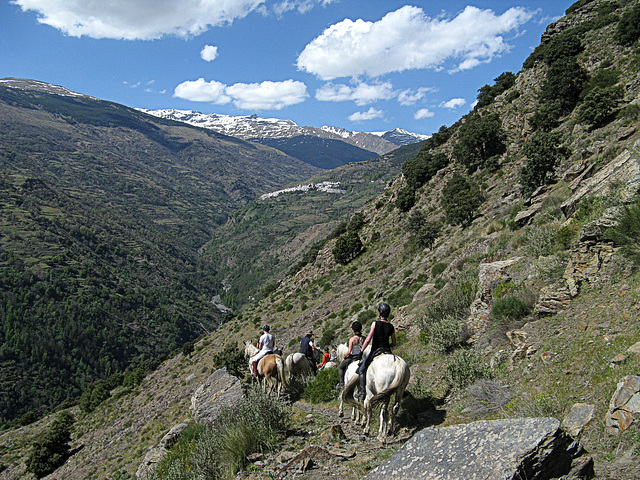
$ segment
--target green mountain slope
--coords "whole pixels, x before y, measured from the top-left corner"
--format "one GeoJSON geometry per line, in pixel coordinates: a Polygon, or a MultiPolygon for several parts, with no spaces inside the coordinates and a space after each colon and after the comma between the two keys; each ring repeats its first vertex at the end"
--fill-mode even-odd
{"type": "Polygon", "coordinates": [[[2,399],[0,421],[48,408],[77,395],[91,381],[108,376],[138,362],[169,352],[201,334],[214,330],[222,317],[209,301],[221,288],[215,279],[216,266],[198,258],[198,251],[233,211],[258,195],[313,174],[318,170],[274,150],[174,122],[162,121],[123,106],[65,92],[51,93],[52,87],[29,81],[4,81],[0,90],[0,305],[0,354],[2,399]]]}
{"type": "Polygon", "coordinates": [[[299,184],[256,200],[234,212],[230,219],[202,249],[203,258],[217,265],[216,278],[227,287],[221,295],[225,304],[237,310],[252,299],[259,298],[264,290],[271,287],[288,273],[295,273],[303,264],[313,261],[315,253],[342,220],[347,219],[367,202],[383,191],[389,181],[397,175],[403,162],[417,153],[422,143],[418,143],[402,147],[375,159],[345,165],[330,171],[321,173],[299,184]],[[316,187],[326,181],[333,187],[328,190],[316,187]],[[308,189],[296,188],[310,185],[316,186],[308,189]]]}

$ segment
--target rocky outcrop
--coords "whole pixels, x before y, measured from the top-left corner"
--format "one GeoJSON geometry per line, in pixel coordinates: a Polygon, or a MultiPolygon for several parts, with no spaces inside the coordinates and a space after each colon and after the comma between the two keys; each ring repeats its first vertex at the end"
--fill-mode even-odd
{"type": "Polygon", "coordinates": [[[408,479],[414,480],[425,479],[441,480],[512,479],[525,478],[530,480],[573,479],[587,479],[593,476],[593,461],[580,444],[560,429],[560,422],[552,418],[527,418],[523,419],[484,421],[442,428],[427,428],[419,432],[388,460],[365,477],[366,480],[389,479],[399,480],[408,479]]]}
{"type": "Polygon", "coordinates": [[[182,423],[175,426],[164,436],[160,442],[149,450],[136,472],[136,478],[139,480],[145,480],[149,475],[166,456],[168,453],[168,449],[175,443],[181,432],[189,425],[182,423]]]}
{"type": "Polygon", "coordinates": [[[609,409],[605,418],[605,424],[608,431],[613,432],[626,430],[635,420],[640,414],[640,376],[630,375],[625,377],[618,383],[617,388],[610,402],[609,409]]]}
{"type": "Polygon", "coordinates": [[[638,149],[640,146],[637,142],[632,150],[625,150],[612,161],[594,175],[582,182],[580,186],[572,196],[562,204],[561,208],[565,217],[571,216],[577,209],[578,205],[582,199],[595,196],[607,196],[611,191],[613,186],[621,184],[625,186],[619,193],[621,202],[627,202],[637,193],[640,186],[640,163],[638,160],[638,149]]]}
{"type": "Polygon", "coordinates": [[[215,371],[195,392],[192,397],[190,411],[196,423],[204,423],[211,422],[223,406],[231,406],[239,401],[243,397],[242,384],[238,378],[228,374],[226,368],[222,368],[215,371]]]}

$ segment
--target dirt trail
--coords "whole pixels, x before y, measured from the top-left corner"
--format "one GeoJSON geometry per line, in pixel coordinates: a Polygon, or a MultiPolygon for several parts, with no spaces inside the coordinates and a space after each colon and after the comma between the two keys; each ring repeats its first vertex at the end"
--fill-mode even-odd
{"type": "Polygon", "coordinates": [[[351,407],[345,408],[345,414],[343,418],[338,417],[338,404],[311,404],[303,400],[298,400],[292,404],[296,426],[288,432],[284,446],[279,452],[254,456],[252,465],[237,478],[256,480],[261,479],[298,480],[318,480],[330,478],[338,478],[346,480],[359,480],[398,449],[410,438],[414,431],[404,428],[394,428],[394,434],[384,445],[376,439],[378,424],[372,420],[372,434],[365,437],[362,433],[362,427],[351,422],[351,407]]]}

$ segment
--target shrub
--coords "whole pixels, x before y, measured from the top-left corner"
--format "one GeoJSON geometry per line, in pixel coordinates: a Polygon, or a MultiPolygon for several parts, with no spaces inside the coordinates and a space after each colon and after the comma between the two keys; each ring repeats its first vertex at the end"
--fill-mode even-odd
{"type": "Polygon", "coordinates": [[[562,137],[558,132],[539,132],[523,145],[522,150],[523,154],[527,156],[527,160],[520,171],[520,182],[523,195],[529,195],[538,187],[555,181],[555,168],[560,162],[569,156],[570,152],[567,148],[561,145],[562,137]]]}
{"type": "Polygon", "coordinates": [[[620,19],[614,38],[620,45],[629,46],[635,43],[640,37],[640,5],[638,5],[626,12],[620,19]]]}
{"type": "Polygon", "coordinates": [[[345,265],[348,263],[361,253],[363,246],[362,242],[357,232],[351,231],[342,235],[338,238],[334,247],[332,253],[336,262],[345,265]]]}
{"type": "Polygon", "coordinates": [[[426,149],[422,148],[416,156],[404,162],[402,166],[402,172],[409,186],[414,190],[418,189],[426,183],[441,169],[448,165],[449,161],[447,156],[443,153],[432,153],[426,149]]]}
{"type": "Polygon", "coordinates": [[[528,316],[532,309],[531,305],[521,298],[517,296],[504,296],[496,301],[491,310],[491,314],[494,319],[501,321],[516,321],[528,316]]]}
{"type": "Polygon", "coordinates": [[[466,121],[459,127],[458,140],[454,146],[452,151],[452,155],[458,162],[466,167],[469,174],[474,172],[479,168],[487,167],[487,162],[491,157],[498,156],[506,151],[505,135],[500,118],[497,114],[493,114],[481,115],[476,112],[467,116],[466,121]]]}
{"type": "Polygon", "coordinates": [[[423,332],[423,338],[427,344],[439,350],[447,350],[463,341],[465,333],[461,323],[468,315],[470,306],[475,296],[477,288],[477,275],[471,269],[461,272],[448,289],[441,294],[440,298],[426,307],[424,315],[419,321],[419,325],[423,332]]]}
{"type": "Polygon", "coordinates": [[[446,213],[446,219],[452,225],[459,225],[468,226],[475,217],[477,210],[484,201],[485,197],[476,183],[472,180],[466,178],[456,172],[443,189],[441,204],[446,213]]]}
{"type": "Polygon", "coordinates": [[[449,264],[444,262],[440,262],[433,265],[431,270],[431,274],[434,278],[435,277],[439,275],[445,271],[449,264]]]}
{"type": "Polygon", "coordinates": [[[406,288],[401,288],[395,292],[389,295],[387,299],[388,303],[392,304],[397,308],[411,303],[412,299],[412,295],[410,291],[406,288]]]}
{"type": "Polygon", "coordinates": [[[411,234],[411,238],[416,245],[421,249],[432,248],[435,241],[439,236],[442,226],[441,222],[431,222],[427,221],[427,216],[423,210],[417,210],[412,213],[408,220],[407,227],[408,232],[411,234]]]}
{"type": "Polygon", "coordinates": [[[469,397],[468,406],[466,410],[470,413],[476,415],[480,414],[482,415],[497,411],[502,410],[505,406],[513,397],[509,385],[491,380],[485,379],[480,379],[467,387],[466,392],[469,397]]]}
{"type": "Polygon", "coordinates": [[[236,346],[232,344],[227,344],[222,351],[215,354],[212,359],[213,367],[217,369],[226,367],[228,373],[241,379],[244,377],[248,370],[248,364],[244,357],[244,353],[236,346]]]}
{"type": "Polygon", "coordinates": [[[425,343],[436,351],[441,352],[445,352],[450,350],[459,344],[461,340],[463,331],[463,323],[456,315],[445,315],[438,318],[429,317],[423,319],[421,337],[425,343]]]}
{"type": "Polygon", "coordinates": [[[396,200],[395,205],[398,209],[404,212],[409,211],[415,204],[416,200],[415,193],[415,189],[410,186],[406,186],[398,192],[398,196],[396,200]]]}
{"type": "Polygon", "coordinates": [[[310,383],[306,386],[302,395],[304,399],[312,403],[323,402],[328,402],[337,398],[340,392],[335,387],[339,380],[338,368],[332,368],[330,369],[321,369],[310,383]]]}
{"type": "Polygon", "coordinates": [[[349,222],[347,226],[347,232],[358,232],[362,229],[365,224],[365,219],[364,214],[360,212],[356,212],[352,217],[349,222]]]}
{"type": "Polygon", "coordinates": [[[579,100],[584,85],[588,77],[587,71],[572,57],[568,57],[552,63],[547,72],[545,81],[541,87],[540,98],[541,103],[546,104],[552,104],[559,115],[565,115],[571,112],[579,100]]]}
{"type": "Polygon", "coordinates": [[[376,312],[372,310],[368,309],[363,311],[358,314],[357,319],[359,321],[363,324],[369,320],[375,318],[376,316],[376,312]]]}
{"type": "Polygon", "coordinates": [[[198,440],[193,458],[194,472],[201,478],[235,478],[235,473],[246,465],[248,455],[255,452],[272,450],[281,443],[284,434],[290,426],[291,413],[288,407],[274,397],[267,396],[257,386],[250,390],[245,398],[234,407],[223,407],[211,426],[207,427],[198,440]]]}
{"type": "Polygon", "coordinates": [[[493,86],[485,85],[478,90],[477,102],[475,108],[478,109],[491,104],[495,99],[498,96],[515,84],[516,75],[511,72],[505,72],[493,80],[495,83],[493,86]]]}
{"type": "Polygon", "coordinates": [[[604,125],[613,119],[614,113],[624,95],[624,89],[620,84],[605,88],[597,88],[590,91],[586,96],[583,102],[578,109],[577,114],[577,118],[578,122],[595,127],[599,127],[604,125]]]}
{"type": "Polygon", "coordinates": [[[38,479],[46,476],[53,472],[65,462],[69,455],[70,449],[71,431],[74,420],[73,416],[68,412],[64,411],[59,414],[50,427],[43,435],[32,443],[31,450],[25,462],[27,471],[33,473],[38,479]]]}
{"type": "Polygon", "coordinates": [[[460,349],[455,352],[447,362],[447,379],[453,387],[463,388],[471,384],[480,378],[490,378],[491,375],[490,370],[482,361],[482,357],[478,353],[471,349],[460,349]]]}
{"type": "Polygon", "coordinates": [[[636,264],[640,264],[640,197],[636,197],[635,203],[623,207],[621,216],[618,219],[618,224],[606,232],[606,236],[617,244],[623,246],[622,252],[633,260],[636,264]]]}

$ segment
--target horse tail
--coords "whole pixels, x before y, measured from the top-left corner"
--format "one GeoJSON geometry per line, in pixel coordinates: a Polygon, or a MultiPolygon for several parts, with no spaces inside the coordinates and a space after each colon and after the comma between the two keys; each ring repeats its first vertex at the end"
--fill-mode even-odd
{"type": "Polygon", "coordinates": [[[359,402],[355,400],[354,395],[355,390],[359,383],[359,375],[356,374],[347,381],[343,388],[341,395],[342,400],[345,404],[353,406],[359,408],[362,406],[359,402]]]}
{"type": "Polygon", "coordinates": [[[407,363],[400,357],[394,354],[394,362],[401,361],[403,365],[402,374],[395,376],[391,384],[386,388],[380,392],[377,393],[369,400],[372,407],[380,403],[388,397],[389,397],[400,388],[404,391],[410,379],[410,374],[407,363]]]}
{"type": "Polygon", "coordinates": [[[286,378],[285,369],[285,362],[283,362],[282,357],[278,356],[276,356],[276,363],[278,372],[278,376],[279,380],[285,387],[285,388],[289,388],[289,386],[286,378]]]}

